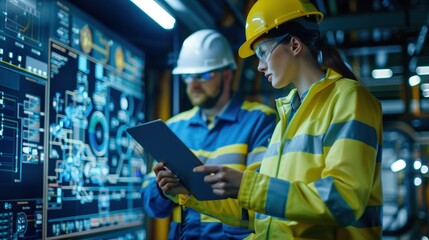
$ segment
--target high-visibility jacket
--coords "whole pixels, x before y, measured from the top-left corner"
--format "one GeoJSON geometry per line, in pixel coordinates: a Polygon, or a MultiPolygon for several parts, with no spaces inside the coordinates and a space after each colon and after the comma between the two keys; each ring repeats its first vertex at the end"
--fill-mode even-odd
{"type": "Polygon", "coordinates": [[[232,201],[227,205],[220,205],[212,201],[198,201],[192,196],[179,195],[171,198],[186,206],[215,217],[229,224],[241,225],[240,209],[249,209],[257,212],[254,220],[255,232],[245,239],[320,239],[325,240],[380,239],[382,231],[382,194],[381,171],[382,119],[381,104],[357,81],[345,78],[329,68],[325,78],[313,84],[293,117],[287,123],[291,108],[291,100],[297,92],[293,89],[289,95],[276,101],[278,111],[280,118],[272,137],[259,172],[245,171],[243,177],[238,197],[238,206],[232,201]]]}
{"type": "MultiPolygon", "coordinates": [[[[277,115],[275,110],[260,103],[248,101],[239,96],[234,96],[230,103],[220,115],[216,117],[214,126],[209,129],[201,116],[201,109],[197,107],[179,114],[168,120],[166,125],[186,144],[188,148],[206,164],[217,165],[225,165],[242,171],[259,169],[261,161],[266,150],[271,136],[276,125],[277,115]]],[[[249,226],[249,213],[244,209],[243,214],[243,220],[244,224],[240,227],[224,224],[217,219],[201,214],[194,210],[186,207],[180,208],[161,194],[153,178],[149,178],[144,185],[142,195],[144,208],[148,216],[155,218],[167,217],[172,214],[172,221],[170,225],[169,239],[242,239],[254,231],[249,226]]],[[[168,151],[168,145],[165,150],[168,151]]],[[[222,202],[227,200],[219,200],[222,202]]]]}

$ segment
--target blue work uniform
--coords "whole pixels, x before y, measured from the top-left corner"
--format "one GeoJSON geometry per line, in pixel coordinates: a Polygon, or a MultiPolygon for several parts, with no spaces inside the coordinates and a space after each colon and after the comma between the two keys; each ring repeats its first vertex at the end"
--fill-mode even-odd
{"type": "MultiPolygon", "coordinates": [[[[258,102],[250,102],[239,96],[234,96],[223,110],[214,120],[214,124],[207,124],[200,107],[195,107],[177,115],[166,122],[169,127],[188,147],[198,157],[207,165],[225,165],[242,171],[247,170],[253,171],[258,170],[276,124],[277,115],[275,110],[258,102]]],[[[247,210],[242,210],[242,224],[238,226],[232,226],[225,224],[214,218],[199,213],[192,209],[178,206],[161,193],[152,176],[148,178],[142,190],[143,205],[147,215],[153,218],[163,218],[172,215],[172,221],[170,225],[169,239],[242,239],[253,232],[253,224],[248,221],[253,218],[247,210]]],[[[230,199],[226,200],[219,200],[219,202],[236,201],[230,199]]],[[[168,145],[165,150],[168,151],[168,145]]]]}

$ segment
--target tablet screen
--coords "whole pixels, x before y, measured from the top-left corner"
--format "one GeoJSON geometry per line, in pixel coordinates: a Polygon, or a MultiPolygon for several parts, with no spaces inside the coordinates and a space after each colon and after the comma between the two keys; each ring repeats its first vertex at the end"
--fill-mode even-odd
{"type": "Polygon", "coordinates": [[[214,194],[210,184],[204,183],[204,177],[207,173],[194,173],[192,168],[203,164],[192,152],[171,130],[162,120],[158,119],[127,129],[127,131],[135,140],[141,146],[159,162],[164,162],[165,165],[180,178],[182,184],[199,200],[213,200],[225,198],[214,194]]]}

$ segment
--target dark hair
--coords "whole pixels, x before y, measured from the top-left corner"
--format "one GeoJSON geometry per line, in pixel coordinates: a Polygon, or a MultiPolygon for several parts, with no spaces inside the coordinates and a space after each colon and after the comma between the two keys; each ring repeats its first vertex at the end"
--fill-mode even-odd
{"type": "MultiPolygon", "coordinates": [[[[309,48],[312,55],[317,62],[320,51],[322,55],[322,61],[321,65],[322,69],[329,68],[334,70],[346,78],[357,80],[357,78],[354,73],[350,70],[344,62],[340,55],[338,51],[335,47],[325,44],[320,35],[320,31],[315,29],[305,29],[302,25],[295,21],[290,21],[280,25],[276,28],[270,30],[264,37],[268,37],[270,38],[280,36],[288,33],[299,38],[305,45],[309,48]]],[[[316,19],[313,17],[303,17],[304,21],[309,21],[315,23],[316,19]]]]}

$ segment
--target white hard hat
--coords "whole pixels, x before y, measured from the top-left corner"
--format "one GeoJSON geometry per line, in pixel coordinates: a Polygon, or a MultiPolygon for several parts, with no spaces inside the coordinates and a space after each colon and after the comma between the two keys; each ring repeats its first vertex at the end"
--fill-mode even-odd
{"type": "Polygon", "coordinates": [[[206,29],[204,30],[200,30],[194,33],[187,38],[185,40],[180,51],[177,65],[172,72],[174,74],[196,74],[203,73],[226,67],[233,69],[236,68],[235,60],[230,46],[227,40],[219,33],[213,30],[206,29]]]}

